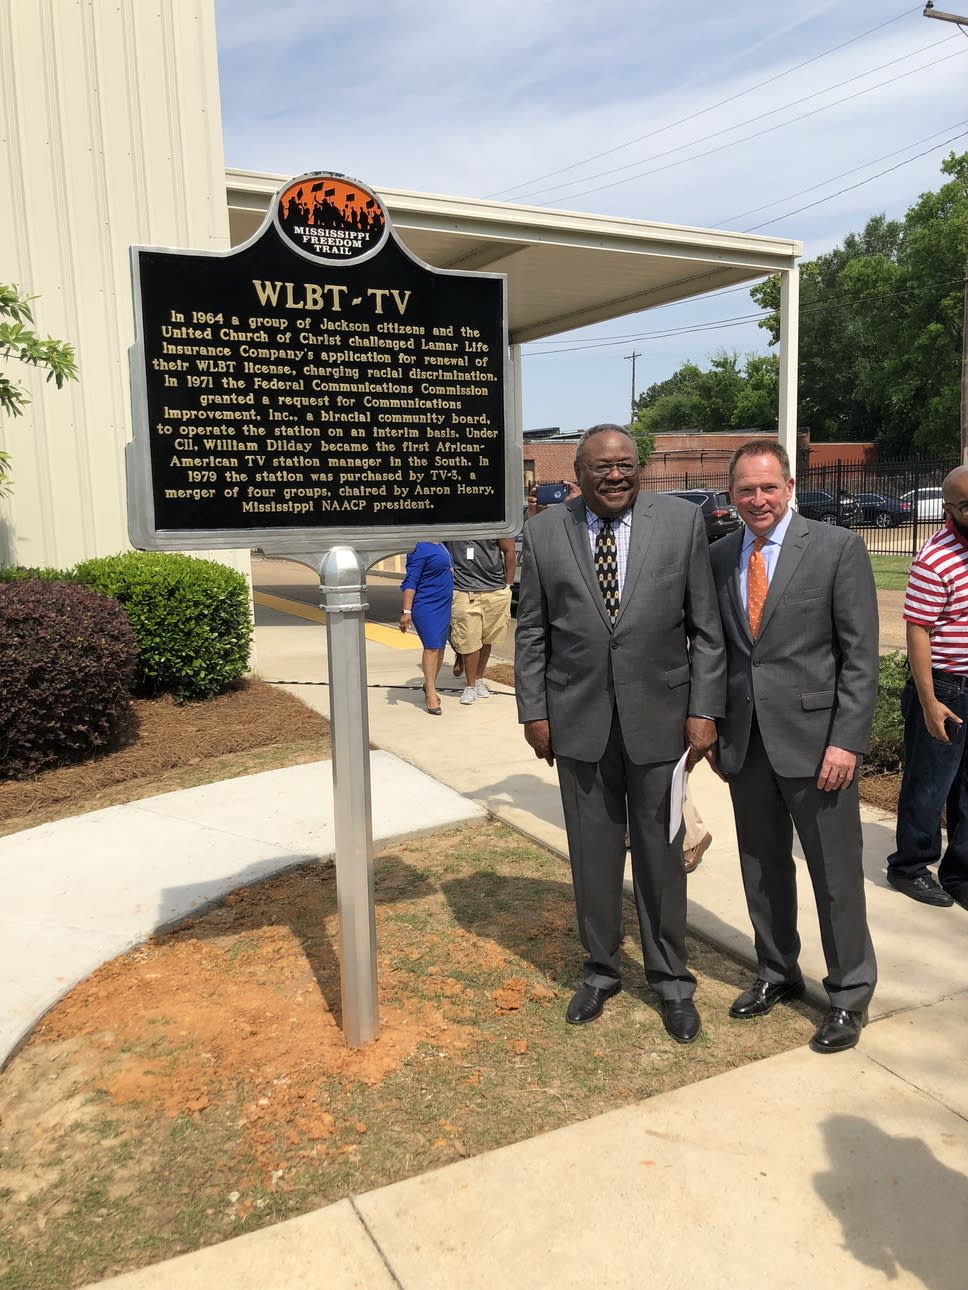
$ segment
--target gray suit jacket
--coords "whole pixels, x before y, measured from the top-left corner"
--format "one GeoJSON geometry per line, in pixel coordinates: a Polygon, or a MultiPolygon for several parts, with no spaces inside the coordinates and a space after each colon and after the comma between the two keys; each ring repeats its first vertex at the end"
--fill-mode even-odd
{"type": "Polygon", "coordinates": [[[864,543],[855,533],[808,520],[794,513],[782,546],[766,600],[759,634],[754,644],[740,596],[739,563],[745,528],[714,544],[711,555],[727,650],[727,699],[725,720],[719,724],[719,762],[726,775],[738,773],[746,756],[754,708],[767,754],[776,773],[784,777],[815,777],[828,744],[861,754],[868,750],[878,684],[878,613],[873,573],[864,543]]]}
{"type": "Polygon", "coordinates": [[[671,761],[682,755],[684,721],[690,712],[717,718],[725,710],[725,659],[704,527],[699,509],[685,500],[641,492],[634,503],[630,548],[622,599],[614,627],[608,621],[594,565],[582,497],[547,509],[524,526],[520,597],[515,643],[516,696],[520,722],[548,719],[555,754],[593,763],[603,755],[616,708],[626,747],[634,764],[671,761]]]}

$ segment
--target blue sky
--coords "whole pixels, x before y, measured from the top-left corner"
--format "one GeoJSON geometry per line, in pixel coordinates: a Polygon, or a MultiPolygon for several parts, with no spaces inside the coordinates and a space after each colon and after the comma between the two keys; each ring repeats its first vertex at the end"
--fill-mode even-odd
{"type": "MultiPolygon", "coordinates": [[[[924,19],[921,7],[881,0],[826,0],[783,7],[744,0],[697,0],[677,6],[665,0],[611,0],[606,7],[578,0],[384,0],[340,5],[321,0],[216,0],[225,159],[228,166],[290,175],[317,168],[347,173],[370,184],[710,227],[757,231],[802,239],[807,259],[832,247],[878,212],[899,217],[921,192],[940,185],[939,161],[950,151],[968,151],[968,33],[954,24],[924,19]]],[[[765,333],[752,322],[659,338],[649,333],[701,327],[756,311],[746,291],[740,291],[633,315],[524,349],[524,425],[570,428],[628,417],[633,349],[638,390],[670,375],[687,358],[702,363],[720,348],[765,351],[765,333]],[[603,347],[582,348],[591,339],[615,341],[603,347]]],[[[945,0],[938,8],[968,14],[968,0],[945,0]]]]}

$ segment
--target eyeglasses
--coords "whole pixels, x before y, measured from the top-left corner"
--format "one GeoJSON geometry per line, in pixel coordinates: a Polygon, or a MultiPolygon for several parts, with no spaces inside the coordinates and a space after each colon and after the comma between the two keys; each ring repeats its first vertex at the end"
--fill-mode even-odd
{"type": "Polygon", "coordinates": [[[603,478],[615,471],[619,472],[622,477],[630,477],[638,473],[639,469],[638,463],[623,461],[610,463],[582,463],[583,467],[591,474],[598,478],[603,478]]]}
{"type": "Polygon", "coordinates": [[[948,508],[957,512],[961,515],[968,515],[968,500],[958,502],[950,502],[946,501],[942,504],[948,508]]]}

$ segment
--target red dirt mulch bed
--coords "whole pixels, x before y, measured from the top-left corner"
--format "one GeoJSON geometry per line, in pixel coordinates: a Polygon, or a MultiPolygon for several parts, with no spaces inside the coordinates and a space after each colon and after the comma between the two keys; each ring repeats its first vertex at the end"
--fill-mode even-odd
{"type": "MultiPolygon", "coordinates": [[[[121,786],[148,785],[176,771],[187,771],[224,756],[277,745],[315,741],[314,755],[322,759],[330,755],[329,723],[293,696],[254,677],[233,690],[206,701],[178,704],[169,696],[135,701],[135,739],[127,747],[80,764],[48,770],[28,780],[0,782],[0,821],[28,820],[32,815],[58,807],[89,810],[118,802],[114,791],[121,786]]],[[[123,800],[184,785],[163,784],[160,788],[129,794],[123,800]]]]}

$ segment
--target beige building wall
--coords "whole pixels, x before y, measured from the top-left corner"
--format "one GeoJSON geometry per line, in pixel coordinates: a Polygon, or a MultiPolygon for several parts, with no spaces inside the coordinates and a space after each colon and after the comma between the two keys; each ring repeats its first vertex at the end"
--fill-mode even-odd
{"type": "MultiPolygon", "coordinates": [[[[33,401],[23,417],[0,420],[0,446],[12,455],[13,492],[0,501],[0,564],[69,566],[81,559],[127,549],[124,447],[131,435],[127,351],[134,333],[128,245],[145,244],[216,250],[229,247],[213,0],[0,0],[0,277],[39,297],[33,304],[39,331],[75,345],[81,379],[58,390],[37,374],[8,362],[9,375],[24,378],[33,401]]],[[[249,553],[234,553],[226,561],[247,571],[249,553]]]]}

